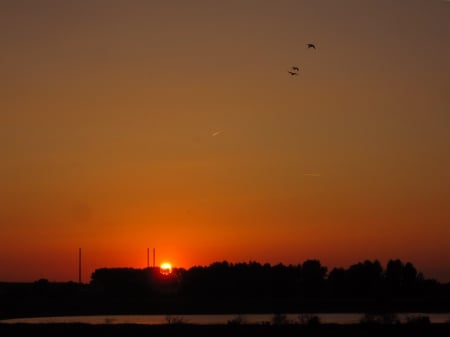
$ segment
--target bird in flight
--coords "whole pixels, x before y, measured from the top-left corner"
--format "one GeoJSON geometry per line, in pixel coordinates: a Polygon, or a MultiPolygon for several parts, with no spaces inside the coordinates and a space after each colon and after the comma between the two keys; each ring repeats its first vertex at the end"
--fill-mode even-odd
{"type": "Polygon", "coordinates": [[[308,49],[316,49],[316,48],[315,44],[311,43],[308,43],[307,46],[308,49]]]}
{"type": "Polygon", "coordinates": [[[299,67],[295,66],[292,66],[290,70],[288,70],[288,73],[292,76],[297,76],[299,71],[299,67]]]}

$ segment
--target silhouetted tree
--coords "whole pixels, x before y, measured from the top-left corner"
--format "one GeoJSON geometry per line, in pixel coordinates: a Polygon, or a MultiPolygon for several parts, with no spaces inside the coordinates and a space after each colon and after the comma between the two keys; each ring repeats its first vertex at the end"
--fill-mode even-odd
{"type": "Polygon", "coordinates": [[[408,262],[404,265],[403,270],[403,288],[406,294],[407,293],[412,293],[416,287],[417,283],[417,276],[418,274],[416,268],[409,262],[408,262]]]}
{"type": "Polygon", "coordinates": [[[367,260],[362,263],[358,263],[350,266],[347,272],[346,283],[347,291],[348,295],[355,297],[356,296],[372,296],[376,295],[381,291],[381,287],[383,272],[380,262],[376,260],[372,262],[372,261],[367,260]]]}
{"type": "Polygon", "coordinates": [[[327,268],[321,265],[320,261],[316,260],[307,260],[302,264],[301,273],[301,285],[303,289],[305,296],[310,297],[315,297],[320,295],[323,289],[326,275],[327,273],[327,268]]]}
{"type": "Polygon", "coordinates": [[[347,273],[345,269],[343,268],[333,268],[329,274],[328,275],[327,283],[328,285],[328,294],[331,296],[341,297],[347,294],[347,273]]]}
{"type": "Polygon", "coordinates": [[[403,264],[400,260],[396,259],[397,260],[390,260],[388,261],[385,273],[385,278],[388,292],[391,294],[399,294],[402,286],[403,276],[403,264]]]}

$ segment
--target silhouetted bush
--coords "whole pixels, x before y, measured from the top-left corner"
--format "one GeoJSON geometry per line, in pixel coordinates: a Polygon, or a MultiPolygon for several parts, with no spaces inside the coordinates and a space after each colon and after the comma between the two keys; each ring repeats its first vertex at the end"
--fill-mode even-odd
{"type": "Polygon", "coordinates": [[[430,319],[428,316],[411,316],[406,318],[406,324],[411,325],[418,326],[422,326],[431,324],[431,320],[430,319]]]}
{"type": "Polygon", "coordinates": [[[397,315],[394,313],[382,313],[376,314],[370,313],[366,313],[360,320],[361,325],[362,324],[366,324],[370,325],[372,324],[381,325],[379,324],[388,325],[399,324],[400,322],[397,315]]]}
{"type": "Polygon", "coordinates": [[[275,314],[274,314],[272,318],[272,325],[286,325],[291,323],[288,319],[287,315],[279,313],[275,314]]]}
{"type": "Polygon", "coordinates": [[[180,325],[189,323],[183,318],[184,317],[178,316],[167,315],[165,318],[167,324],[172,325],[180,325]]]}
{"type": "Polygon", "coordinates": [[[312,326],[316,326],[321,324],[320,317],[316,316],[318,315],[308,314],[302,314],[298,316],[298,320],[300,324],[312,326]]]}
{"type": "Polygon", "coordinates": [[[247,322],[244,316],[240,315],[237,315],[236,317],[232,319],[227,321],[227,324],[230,325],[238,325],[247,324],[247,322]]]}

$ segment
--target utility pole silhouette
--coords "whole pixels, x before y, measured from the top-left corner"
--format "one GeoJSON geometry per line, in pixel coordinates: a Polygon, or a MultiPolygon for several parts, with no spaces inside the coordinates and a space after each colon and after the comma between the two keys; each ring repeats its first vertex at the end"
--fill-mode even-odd
{"type": "Polygon", "coordinates": [[[79,248],[78,261],[79,262],[78,265],[78,271],[79,277],[78,277],[80,285],[82,282],[82,255],[81,248],[79,248]]]}

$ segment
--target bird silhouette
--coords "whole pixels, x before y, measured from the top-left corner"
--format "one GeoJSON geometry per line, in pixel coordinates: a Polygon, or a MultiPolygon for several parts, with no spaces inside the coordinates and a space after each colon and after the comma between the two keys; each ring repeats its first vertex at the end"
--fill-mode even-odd
{"type": "Polygon", "coordinates": [[[297,71],[298,73],[299,69],[297,66],[292,66],[292,69],[293,71],[297,71]]]}
{"type": "Polygon", "coordinates": [[[292,71],[288,71],[289,74],[293,76],[299,75],[298,74],[298,72],[292,71]]]}
{"type": "Polygon", "coordinates": [[[312,49],[310,48],[315,49],[316,49],[316,48],[315,44],[309,43],[307,45],[308,50],[309,49],[312,49]]]}

